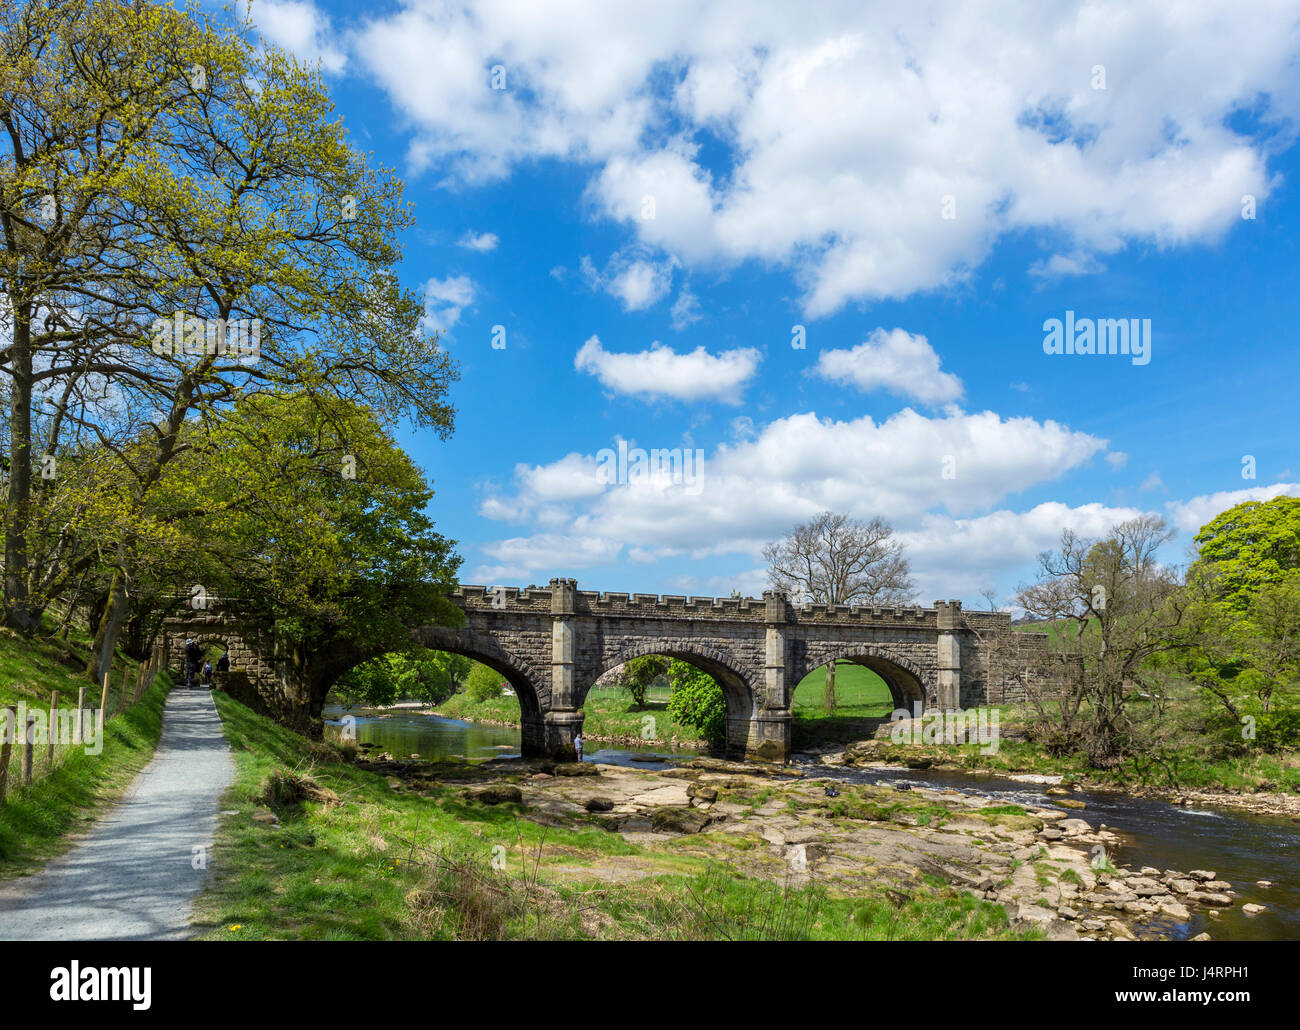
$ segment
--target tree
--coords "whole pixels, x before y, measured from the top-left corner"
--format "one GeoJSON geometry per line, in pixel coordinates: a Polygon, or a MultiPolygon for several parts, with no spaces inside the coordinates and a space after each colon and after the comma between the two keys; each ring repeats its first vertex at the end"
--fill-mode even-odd
{"type": "MultiPolygon", "coordinates": [[[[1109,767],[1135,750],[1134,728],[1127,709],[1130,686],[1138,684],[1157,694],[1162,678],[1149,659],[1178,647],[1175,634],[1188,608],[1175,571],[1157,562],[1155,552],[1174,535],[1160,517],[1144,516],[1118,524],[1105,539],[1088,541],[1067,530],[1057,551],[1040,554],[1041,580],[1020,590],[1019,603],[1028,613],[1053,621],[1060,662],[1059,701],[1068,729],[1081,713],[1086,720],[1081,731],[1089,762],[1096,768],[1109,767]]],[[[1076,739],[1057,739],[1057,749],[1070,748],[1076,739]]],[[[1039,698],[1040,715],[1047,715],[1039,698]]]]}
{"type": "Polygon", "coordinates": [[[1220,514],[1197,533],[1198,555],[1189,572],[1187,589],[1191,615],[1178,668],[1203,690],[1229,721],[1222,729],[1236,740],[1251,739],[1265,750],[1293,746],[1300,741],[1300,499],[1282,496],[1266,502],[1246,502],[1220,514]]]}
{"type": "Polygon", "coordinates": [[[489,699],[503,696],[502,676],[494,670],[487,666],[476,662],[469,673],[466,682],[466,692],[473,701],[481,703],[489,699]]]}
{"type": "Polygon", "coordinates": [[[1188,571],[1189,582],[1197,586],[1202,594],[1221,606],[1225,615],[1245,611],[1265,584],[1282,581],[1300,569],[1300,497],[1278,496],[1266,502],[1250,501],[1239,504],[1217,516],[1201,529],[1195,537],[1199,555],[1188,571]]]}
{"type": "Polygon", "coordinates": [[[316,719],[326,691],[349,669],[378,652],[410,650],[410,628],[426,623],[456,624],[461,615],[448,599],[460,560],[424,512],[432,495],[423,475],[366,407],[303,395],[260,395],[239,401],[213,437],[200,440],[201,424],[188,429],[183,457],[168,466],[157,515],[179,536],[176,548],[189,561],[190,583],[202,584],[210,594],[237,604],[241,623],[266,638],[259,645],[268,653],[279,652],[287,661],[310,719],[316,719]],[[354,458],[352,477],[343,474],[343,455],[354,458]]]}
{"type": "MultiPolygon", "coordinates": [[[[832,605],[874,604],[878,605],[903,604],[910,602],[916,588],[910,577],[910,565],[889,524],[877,517],[865,522],[845,514],[826,511],[804,524],[797,526],[786,538],[763,547],[763,557],[769,564],[768,577],[773,589],[787,594],[798,603],[807,602],[832,605]]],[[[824,706],[832,712],[836,707],[834,662],[827,664],[824,706]]]]}
{"type": "Polygon", "coordinates": [[[668,680],[672,660],[662,655],[647,655],[630,660],[623,667],[620,684],[631,696],[634,710],[641,710],[645,707],[648,688],[655,683],[668,680]]]}
{"type": "MultiPolygon", "coordinates": [[[[13,343],[0,352],[0,371],[8,376],[9,502],[6,513],[5,619],[26,632],[35,630],[46,597],[31,588],[45,562],[32,562],[34,432],[43,432],[49,453],[60,447],[59,427],[73,426],[118,460],[116,536],[100,538],[73,562],[101,563],[111,571],[97,622],[93,674],[101,673],[138,596],[150,545],[134,528],[149,519],[168,467],[184,455],[190,422],[220,425],[238,399],[290,389],[319,402],[363,399],[384,426],[405,418],[447,436],[455,413],[443,398],[457,370],[434,336],[421,330],[422,301],[397,283],[398,233],[413,221],[398,180],[351,149],[317,74],[248,34],[245,26],[221,27],[155,6],[69,2],[52,6],[32,2],[9,9],[0,90],[0,140],[7,143],[0,224],[7,227],[4,273],[13,343]],[[224,348],[226,327],[235,320],[262,327],[255,360],[224,348]],[[50,395],[49,415],[32,416],[36,388],[50,395]],[[53,218],[33,219],[31,205],[52,196],[53,218]],[[179,312],[184,334],[165,332],[179,312]]],[[[79,571],[51,584],[69,590],[79,571]]]]}
{"type": "Polygon", "coordinates": [[[668,662],[668,675],[671,682],[671,690],[667,710],[671,717],[681,724],[695,728],[706,739],[717,746],[726,740],[726,701],[722,688],[711,676],[687,662],[674,659],[668,662]]]}

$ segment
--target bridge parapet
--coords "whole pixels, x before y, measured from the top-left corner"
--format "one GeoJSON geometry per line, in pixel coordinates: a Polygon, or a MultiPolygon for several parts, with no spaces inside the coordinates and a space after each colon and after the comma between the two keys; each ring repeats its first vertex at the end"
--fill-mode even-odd
{"type": "MultiPolygon", "coordinates": [[[[671,595],[573,590],[574,615],[597,617],[725,619],[759,624],[772,619],[768,598],[671,595]]],[[[962,618],[981,625],[1010,621],[1009,614],[997,612],[963,612],[960,601],[936,601],[933,607],[909,606],[798,604],[786,600],[785,622],[794,625],[884,625],[937,631],[941,628],[960,632],[962,618]]],[[[553,587],[495,587],[473,584],[459,584],[450,596],[464,610],[548,614],[552,612],[553,587]]]]}

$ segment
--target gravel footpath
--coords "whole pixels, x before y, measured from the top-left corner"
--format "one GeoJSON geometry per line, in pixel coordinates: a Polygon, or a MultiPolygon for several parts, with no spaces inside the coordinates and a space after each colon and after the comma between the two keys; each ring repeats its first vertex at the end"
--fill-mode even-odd
{"type": "Polygon", "coordinates": [[[176,939],[190,935],[190,909],[207,876],[221,795],[234,779],[234,766],[213,700],[207,690],[174,688],[166,701],[162,735],[155,755],[117,806],[95,824],[73,851],[51,861],[42,873],[0,885],[0,940],[109,940],[176,939]]]}

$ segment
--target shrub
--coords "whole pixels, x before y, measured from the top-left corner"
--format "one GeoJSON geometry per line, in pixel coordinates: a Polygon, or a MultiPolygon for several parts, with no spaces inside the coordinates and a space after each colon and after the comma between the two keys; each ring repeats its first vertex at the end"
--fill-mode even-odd
{"type": "Polygon", "coordinates": [[[480,703],[489,699],[502,696],[503,692],[501,675],[490,668],[479,663],[475,663],[467,678],[466,685],[466,691],[472,700],[480,703]]]}
{"type": "Polygon", "coordinates": [[[712,677],[685,662],[672,660],[669,675],[672,682],[672,691],[666,709],[677,722],[694,728],[713,744],[719,744],[726,740],[726,701],[722,689],[712,677]]]}

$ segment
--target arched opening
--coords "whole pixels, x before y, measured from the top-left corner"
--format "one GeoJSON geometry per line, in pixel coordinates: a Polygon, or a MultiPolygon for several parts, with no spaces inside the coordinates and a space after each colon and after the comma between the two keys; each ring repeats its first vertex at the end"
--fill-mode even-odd
{"type": "Polygon", "coordinates": [[[246,673],[230,655],[230,643],[224,634],[202,633],[190,633],[178,636],[176,645],[168,657],[170,665],[176,665],[171,671],[174,682],[183,684],[187,682],[189,659],[187,655],[187,641],[192,641],[197,649],[198,655],[193,680],[195,686],[226,689],[230,670],[235,669],[246,673]]]}
{"type": "Polygon", "coordinates": [[[797,750],[870,738],[896,709],[905,709],[910,713],[925,708],[926,688],[919,671],[898,656],[888,656],[873,649],[839,655],[805,674],[792,691],[792,747],[797,750]],[[827,667],[833,663],[835,667],[835,702],[833,708],[827,704],[826,689],[827,667]]]}
{"type": "Polygon", "coordinates": [[[327,726],[367,751],[435,761],[475,760],[516,756],[527,751],[522,745],[531,724],[541,724],[541,706],[527,676],[507,657],[463,643],[453,648],[437,649],[420,645],[367,658],[339,676],[326,695],[323,713],[327,726]]]}
{"type": "Polygon", "coordinates": [[[706,747],[721,753],[743,756],[753,714],[753,696],[745,680],[722,656],[694,649],[666,649],[649,645],[626,649],[604,665],[596,676],[578,690],[578,704],[584,715],[583,728],[584,735],[618,739],[639,738],[661,753],[706,747]],[[648,659],[658,659],[668,667],[649,684],[643,704],[637,704],[626,684],[626,674],[635,664],[648,659]]]}

